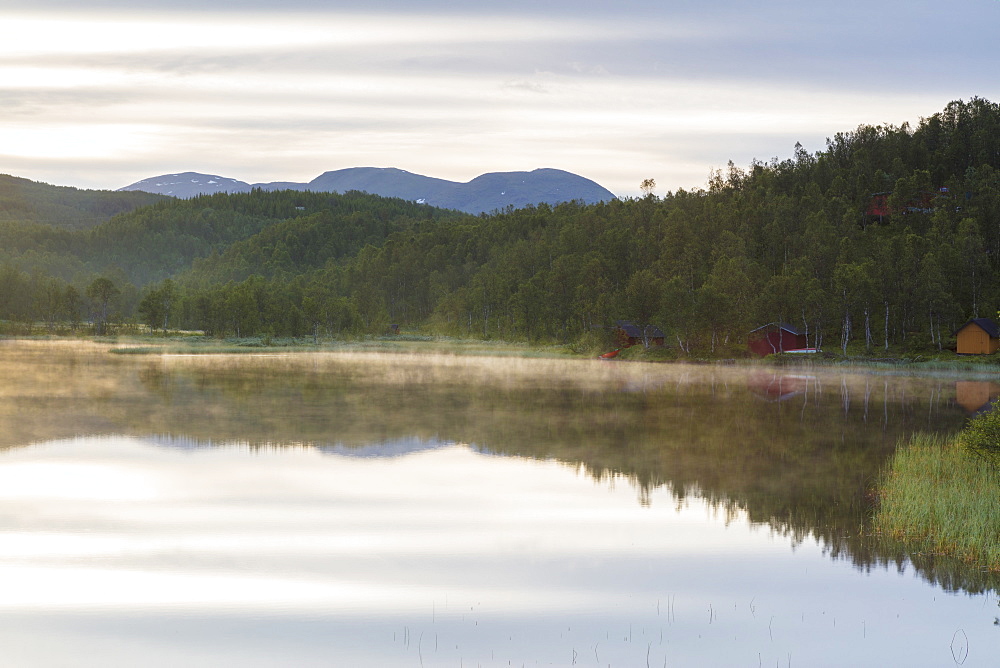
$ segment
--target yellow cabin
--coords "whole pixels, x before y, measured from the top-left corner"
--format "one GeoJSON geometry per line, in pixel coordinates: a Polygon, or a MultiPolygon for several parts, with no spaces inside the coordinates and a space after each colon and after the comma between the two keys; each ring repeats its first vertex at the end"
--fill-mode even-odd
{"type": "Polygon", "coordinates": [[[957,340],[956,353],[961,354],[994,354],[1000,347],[1000,329],[993,320],[986,318],[977,318],[969,321],[960,327],[955,333],[957,340]]]}

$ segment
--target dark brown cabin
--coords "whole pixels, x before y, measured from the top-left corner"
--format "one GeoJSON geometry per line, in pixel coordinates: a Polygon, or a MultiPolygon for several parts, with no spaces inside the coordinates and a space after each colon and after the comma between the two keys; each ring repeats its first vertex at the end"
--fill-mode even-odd
{"type": "Polygon", "coordinates": [[[630,321],[623,320],[616,323],[615,336],[616,345],[620,348],[624,348],[632,346],[643,342],[643,334],[639,327],[630,321]]]}
{"type": "Polygon", "coordinates": [[[665,335],[661,329],[653,325],[647,325],[644,330],[645,339],[649,346],[665,346],[665,335]]]}

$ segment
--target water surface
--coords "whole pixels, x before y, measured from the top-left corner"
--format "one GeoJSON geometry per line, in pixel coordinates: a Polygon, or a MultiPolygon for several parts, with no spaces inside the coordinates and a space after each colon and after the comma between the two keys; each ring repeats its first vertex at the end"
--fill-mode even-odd
{"type": "Polygon", "coordinates": [[[1000,643],[995,577],[975,567],[905,550],[865,535],[872,487],[898,440],[913,432],[955,430],[993,389],[981,379],[755,369],[407,355],[121,356],[96,348],[43,343],[0,343],[0,370],[9,381],[0,392],[0,648],[9,665],[485,666],[840,665],[993,665],[1000,643]]]}

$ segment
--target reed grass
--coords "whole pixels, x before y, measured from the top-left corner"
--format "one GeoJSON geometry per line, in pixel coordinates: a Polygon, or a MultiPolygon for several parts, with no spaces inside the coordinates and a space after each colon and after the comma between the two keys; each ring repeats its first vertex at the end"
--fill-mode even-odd
{"type": "Polygon", "coordinates": [[[163,352],[162,348],[146,346],[127,346],[123,347],[113,348],[108,351],[112,354],[123,355],[142,355],[159,354],[163,352]]]}
{"type": "Polygon", "coordinates": [[[882,482],[879,492],[880,504],[875,516],[875,528],[878,533],[915,545],[923,551],[953,556],[992,570],[1000,570],[1000,512],[996,503],[1000,495],[1000,474],[990,460],[978,456],[967,447],[963,439],[963,433],[951,438],[924,434],[916,435],[898,449],[882,482]]]}

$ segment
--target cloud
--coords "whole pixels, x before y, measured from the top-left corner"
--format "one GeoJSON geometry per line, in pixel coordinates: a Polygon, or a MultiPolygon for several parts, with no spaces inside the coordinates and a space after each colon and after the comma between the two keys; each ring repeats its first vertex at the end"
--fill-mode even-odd
{"type": "Polygon", "coordinates": [[[928,3],[840,3],[650,2],[473,2],[381,2],[377,12],[359,2],[238,2],[205,10],[203,3],[65,2],[11,3],[0,31],[0,100],[6,112],[5,135],[24,137],[5,147],[5,170],[41,180],[70,171],[59,165],[60,146],[73,165],[90,149],[95,164],[115,165],[116,172],[84,172],[67,184],[108,187],[158,173],[198,168],[249,181],[307,179],[329,169],[373,163],[461,181],[483,172],[549,166],[578,172],[621,194],[637,193],[640,179],[654,176],[663,189],[704,185],[710,167],[790,154],[795,140],[816,151],[825,137],[867,123],[903,123],[935,112],[951,99],[1000,96],[990,32],[1000,13],[1000,3],[968,2],[946,12],[928,3]]]}
{"type": "Polygon", "coordinates": [[[502,84],[502,87],[507,90],[520,91],[536,94],[546,94],[550,92],[544,85],[538,82],[526,80],[517,80],[513,81],[507,81],[502,84]]]}

